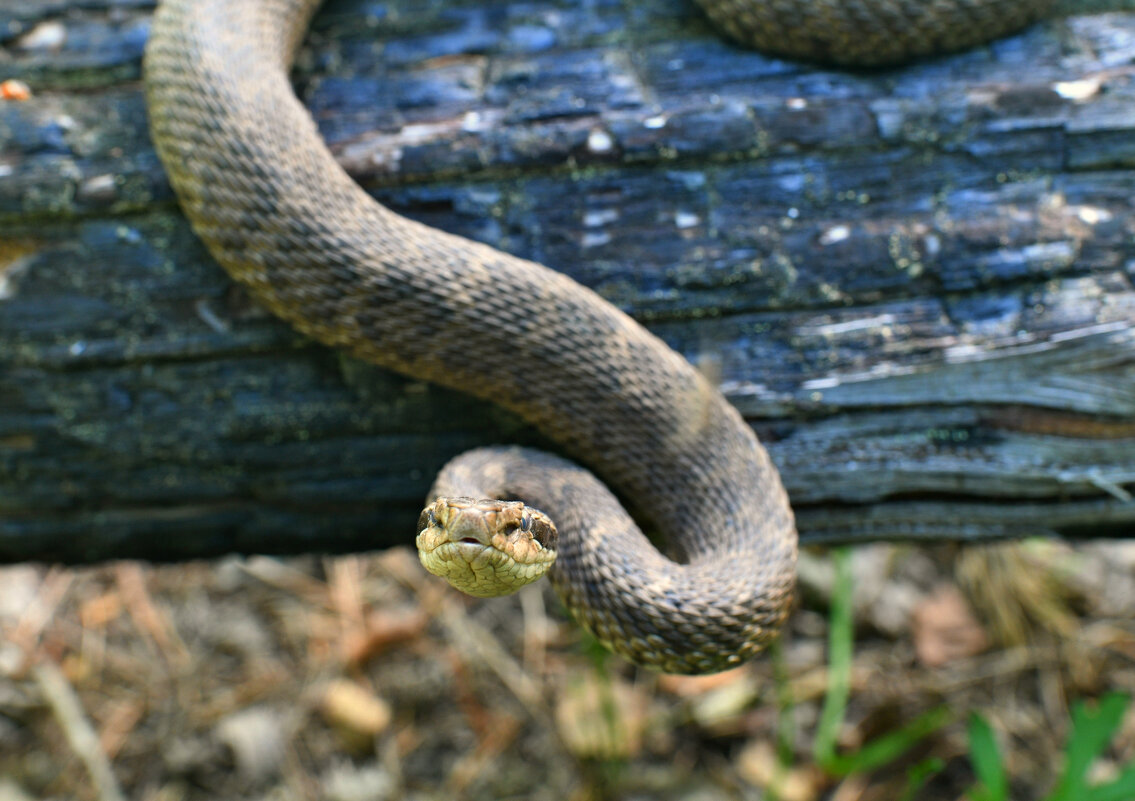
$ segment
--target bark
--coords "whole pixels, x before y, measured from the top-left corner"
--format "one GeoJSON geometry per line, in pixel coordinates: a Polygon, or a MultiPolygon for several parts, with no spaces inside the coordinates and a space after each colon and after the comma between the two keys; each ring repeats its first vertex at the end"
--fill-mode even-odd
{"type": "MultiPolygon", "coordinates": [[[[716,378],[769,446],[791,493],[804,540],[1123,536],[1135,533],[1135,220],[1135,15],[1118,13],[1054,20],[987,47],[890,71],[856,74],[775,60],[722,43],[686,1],[335,1],[320,13],[296,71],[297,87],[342,163],[378,198],[410,216],[561,269],[631,313],[716,378]]],[[[190,559],[230,552],[347,551],[405,543],[434,471],[445,459],[474,444],[540,439],[498,409],[358,363],[311,343],[263,313],[212,263],[177,209],[146,132],[139,66],[152,4],[135,0],[15,0],[0,10],[0,75],[28,83],[31,100],[0,102],[0,560],[190,559]]]]}

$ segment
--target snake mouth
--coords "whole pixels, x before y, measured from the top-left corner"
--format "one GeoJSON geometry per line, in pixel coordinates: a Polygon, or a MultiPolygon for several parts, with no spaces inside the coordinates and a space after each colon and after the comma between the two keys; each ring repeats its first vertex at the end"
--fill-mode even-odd
{"type": "Polygon", "coordinates": [[[476,501],[468,498],[439,498],[422,511],[416,542],[421,562],[430,572],[443,577],[459,590],[476,597],[492,597],[510,594],[544,575],[556,558],[554,525],[543,514],[520,503],[489,500],[476,501]]]}
{"type": "Polygon", "coordinates": [[[471,596],[485,598],[509,595],[544,575],[554,560],[554,552],[539,561],[522,561],[495,546],[468,538],[464,540],[448,540],[431,549],[420,543],[418,551],[421,563],[430,572],[444,578],[457,589],[471,596]]]}

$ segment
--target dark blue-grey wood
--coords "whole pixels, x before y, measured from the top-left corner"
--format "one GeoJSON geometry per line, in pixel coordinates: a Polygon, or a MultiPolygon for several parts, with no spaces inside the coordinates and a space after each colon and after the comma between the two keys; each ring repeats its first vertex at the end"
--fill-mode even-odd
{"type": "MultiPolygon", "coordinates": [[[[300,62],[296,85],[342,162],[383,201],[406,214],[561,269],[628,310],[715,377],[762,435],[785,477],[805,541],[1135,535],[1135,68],[1135,15],[1114,14],[1057,20],[977,51],[886,72],[851,74],[777,61],[723,44],[683,0],[459,2],[333,0],[319,17],[300,62]]],[[[363,550],[405,542],[433,473],[445,459],[476,443],[536,440],[521,424],[487,406],[358,364],[306,341],[253,306],[210,260],[177,210],[146,133],[138,73],[151,3],[23,0],[0,9],[0,76],[27,81],[34,98],[0,104],[0,560],[178,559],[227,553],[363,550]]]]}

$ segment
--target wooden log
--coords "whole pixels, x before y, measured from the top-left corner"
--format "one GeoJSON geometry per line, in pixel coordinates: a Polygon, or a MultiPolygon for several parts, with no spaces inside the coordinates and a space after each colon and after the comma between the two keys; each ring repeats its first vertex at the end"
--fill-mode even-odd
{"type": "MultiPolygon", "coordinates": [[[[768,444],[790,490],[804,541],[1135,534],[1135,76],[1135,15],[1116,13],[1054,20],[984,48],[895,70],[853,74],[773,59],[721,42],[687,1],[465,0],[335,0],[319,14],[296,71],[297,88],[341,162],[380,200],[412,217],[548,264],[625,308],[715,378],[768,444]]],[[[0,76],[27,82],[31,100],[0,102],[0,560],[184,559],[233,552],[342,552],[411,541],[412,522],[436,468],[472,444],[540,439],[514,418],[483,404],[352,361],[305,340],[262,312],[214,265],[177,210],[147,135],[139,78],[150,4],[127,0],[19,0],[0,9],[0,76]]]]}

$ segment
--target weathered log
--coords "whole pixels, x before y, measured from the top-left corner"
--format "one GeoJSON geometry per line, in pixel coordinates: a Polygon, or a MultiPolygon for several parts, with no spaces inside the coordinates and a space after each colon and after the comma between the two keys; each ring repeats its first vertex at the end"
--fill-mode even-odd
{"type": "MultiPolygon", "coordinates": [[[[1083,16],[1047,23],[985,48],[896,70],[855,75],[771,59],[721,42],[686,0],[466,2],[336,0],[319,15],[297,70],[297,86],[343,164],[380,199],[406,214],[561,269],[627,310],[715,377],[767,442],[789,488],[807,542],[913,537],[1121,536],[1135,534],[1135,171],[1135,14],[1083,16]]],[[[128,0],[20,0],[0,10],[0,75],[29,83],[33,98],[0,106],[0,561],[202,557],[229,552],[346,551],[405,542],[433,472],[447,458],[475,443],[539,440],[516,420],[483,404],[360,364],[306,341],[256,308],[212,263],[177,210],[147,135],[139,78],[150,4],[128,0]]]]}

